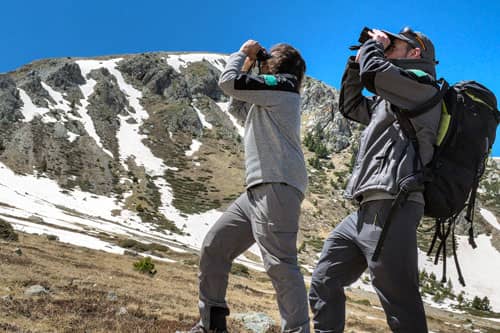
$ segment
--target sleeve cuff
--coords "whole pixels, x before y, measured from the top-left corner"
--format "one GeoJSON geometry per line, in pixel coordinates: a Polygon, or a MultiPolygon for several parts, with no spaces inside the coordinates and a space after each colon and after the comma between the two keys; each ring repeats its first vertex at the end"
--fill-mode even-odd
{"type": "Polygon", "coordinates": [[[359,63],[355,62],[355,56],[350,56],[348,59],[347,67],[350,69],[359,70],[360,68],[359,63]]]}

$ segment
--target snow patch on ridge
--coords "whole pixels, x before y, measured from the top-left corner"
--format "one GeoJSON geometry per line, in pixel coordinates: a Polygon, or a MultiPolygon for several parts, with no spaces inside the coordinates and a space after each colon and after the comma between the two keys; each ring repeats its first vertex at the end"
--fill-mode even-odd
{"type": "MultiPolygon", "coordinates": [[[[457,294],[464,290],[466,297],[471,299],[475,296],[483,297],[487,296],[490,300],[491,308],[496,312],[500,312],[500,290],[498,287],[498,276],[500,276],[500,253],[495,249],[491,243],[491,237],[484,235],[479,235],[476,239],[477,248],[473,249],[468,243],[468,236],[457,236],[457,253],[460,266],[465,279],[466,287],[462,287],[458,281],[458,276],[453,257],[447,258],[447,278],[451,279],[453,285],[454,293],[457,294]]],[[[426,269],[424,270],[429,273],[433,272],[439,278],[441,278],[442,272],[442,262],[440,261],[438,265],[433,265],[433,258],[428,257],[425,253],[419,250],[419,270],[426,269]]]]}
{"type": "Polygon", "coordinates": [[[494,227],[498,230],[500,230],[500,223],[498,223],[497,219],[493,213],[486,209],[482,208],[480,209],[480,213],[485,220],[494,227]]]}
{"type": "Polygon", "coordinates": [[[219,102],[217,103],[216,103],[223,112],[228,115],[233,125],[237,130],[238,134],[242,137],[244,137],[244,127],[240,125],[235,117],[229,112],[229,108],[230,102],[219,102]]]}
{"type": "Polygon", "coordinates": [[[22,101],[23,105],[20,110],[24,117],[24,122],[29,122],[35,118],[36,116],[40,116],[44,123],[54,122],[57,121],[53,118],[48,116],[47,114],[51,109],[36,106],[32,101],[28,94],[22,89],[18,87],[19,94],[22,101]]]}
{"type": "Polygon", "coordinates": [[[185,54],[170,54],[165,58],[169,66],[173,67],[176,72],[181,73],[181,69],[186,67],[190,63],[204,61],[208,61],[212,65],[222,72],[224,68],[226,60],[229,57],[226,55],[210,53],[187,53],[185,54]]]}

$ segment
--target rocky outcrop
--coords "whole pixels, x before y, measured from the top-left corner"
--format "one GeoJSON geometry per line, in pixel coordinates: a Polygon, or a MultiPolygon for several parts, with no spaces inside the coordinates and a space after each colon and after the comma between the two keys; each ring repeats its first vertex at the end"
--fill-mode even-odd
{"type": "Polygon", "coordinates": [[[306,76],[303,86],[302,99],[302,106],[303,114],[307,116],[306,131],[314,133],[320,131],[325,145],[329,151],[338,153],[348,147],[351,143],[351,138],[353,133],[353,129],[357,129],[360,127],[346,119],[339,113],[338,102],[339,94],[335,89],[328,86],[322,82],[306,76]]]}
{"type": "Polygon", "coordinates": [[[162,96],[172,101],[177,101],[190,99],[191,95],[187,84],[182,76],[176,72],[173,68],[169,66],[163,58],[156,55],[143,54],[141,55],[133,56],[120,62],[118,69],[136,83],[136,85],[140,85],[144,87],[145,92],[162,96]]]}
{"type": "Polygon", "coordinates": [[[0,123],[4,124],[8,124],[20,121],[24,118],[20,110],[23,104],[20,98],[19,93],[17,89],[16,84],[10,76],[6,74],[0,74],[0,123]]]}
{"type": "Polygon", "coordinates": [[[42,81],[40,75],[35,71],[31,71],[24,82],[20,84],[19,88],[23,89],[29,96],[34,104],[40,107],[47,108],[49,107],[49,101],[52,103],[56,103],[51,97],[49,93],[43,87],[41,83],[42,81]]]}
{"type": "Polygon", "coordinates": [[[84,98],[79,86],[86,82],[85,78],[82,75],[80,68],[75,62],[66,61],[62,65],[58,64],[55,71],[51,71],[48,75],[45,82],[55,89],[55,90],[65,94],[67,100],[73,103],[80,104],[80,99],[84,98]]]}
{"type": "Polygon", "coordinates": [[[58,69],[48,76],[47,81],[53,87],[62,89],[64,91],[76,87],[85,83],[85,79],[82,75],[80,68],[76,63],[70,62],[65,63],[58,69]]]}
{"type": "Polygon", "coordinates": [[[220,71],[206,61],[189,63],[186,68],[181,69],[190,91],[191,95],[202,95],[207,96],[216,101],[220,100],[223,94],[218,85],[218,79],[220,75],[220,71]]]}
{"type": "Polygon", "coordinates": [[[113,153],[114,157],[118,158],[119,154],[119,145],[117,139],[117,133],[120,127],[120,120],[119,115],[123,116],[127,116],[131,113],[137,112],[131,108],[126,97],[119,87],[114,76],[110,74],[106,68],[92,71],[88,76],[97,82],[94,88],[94,92],[89,98],[89,104],[87,111],[92,118],[95,129],[102,142],[104,147],[113,153]]]}

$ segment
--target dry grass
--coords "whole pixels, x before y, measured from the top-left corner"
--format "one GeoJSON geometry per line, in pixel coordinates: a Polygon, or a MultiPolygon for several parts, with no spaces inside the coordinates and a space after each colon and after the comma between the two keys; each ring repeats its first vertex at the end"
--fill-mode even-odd
{"type": "MultiPolygon", "coordinates": [[[[198,260],[195,255],[169,253],[169,257],[179,262],[166,264],[155,261],[158,272],[153,278],[133,271],[133,264],[138,258],[116,255],[76,247],[49,240],[41,236],[19,234],[19,242],[12,243],[0,242],[0,331],[11,332],[173,332],[190,328],[197,320],[197,266],[192,264],[198,260]],[[42,285],[50,291],[49,295],[30,297],[23,294],[27,287],[37,284],[42,285]],[[21,257],[13,252],[16,246],[23,250],[21,257]],[[116,299],[109,296],[114,292],[116,299]]],[[[273,289],[266,275],[251,270],[249,277],[231,275],[228,293],[228,300],[232,313],[263,312],[279,323],[279,318],[273,289]]],[[[374,295],[357,290],[349,291],[347,327],[346,332],[388,332],[383,312],[373,306],[378,306],[378,301],[374,295]]],[[[436,332],[469,332],[452,324],[465,324],[466,316],[456,317],[443,311],[428,309],[430,328],[436,332]]],[[[241,324],[230,318],[229,325],[231,332],[248,332],[241,324]]],[[[472,318],[476,328],[486,325],[477,318],[472,318]]],[[[500,332],[490,325],[484,332],[500,332]]],[[[279,327],[274,327],[268,332],[279,332],[279,327]]]]}

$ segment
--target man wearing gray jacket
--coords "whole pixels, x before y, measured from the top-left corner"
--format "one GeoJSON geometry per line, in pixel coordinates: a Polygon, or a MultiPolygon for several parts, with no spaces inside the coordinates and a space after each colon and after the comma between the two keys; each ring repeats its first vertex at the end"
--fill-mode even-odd
{"type": "Polygon", "coordinates": [[[373,29],[369,34],[371,38],[362,45],[357,56],[349,59],[342,80],[339,104],[341,114],[366,126],[361,136],[358,154],[345,194],[347,198],[357,200],[360,209],[347,217],[334,229],[325,242],[321,256],[313,274],[309,298],[315,331],[319,333],[343,333],[345,321],[345,301],[344,288],[357,280],[366,268],[370,271],[372,283],[378,295],[386,314],[388,324],[392,331],[403,333],[426,333],[427,329],[425,314],[419,290],[416,230],[424,211],[424,202],[421,183],[413,187],[414,191],[406,192],[410,180],[418,179],[419,172],[432,158],[441,112],[441,103],[419,116],[413,118],[408,122],[403,119],[405,110],[415,109],[436,95],[439,90],[434,81],[436,64],[433,43],[423,34],[407,28],[396,34],[373,29]],[[385,223],[387,228],[382,250],[377,259],[373,256],[385,223]],[[417,142],[412,142],[407,132],[409,125],[416,132],[417,142]],[[364,88],[373,93],[372,97],[364,97],[361,92],[364,88]]]}
{"type": "Polygon", "coordinates": [[[231,54],[218,83],[224,92],[235,99],[252,104],[246,116],[244,139],[246,175],[246,190],[225,212],[206,235],[201,250],[199,281],[199,303],[201,320],[190,332],[195,333],[226,332],[226,316],[230,314],[225,298],[230,268],[233,260],[249,248],[252,244],[257,243],[262,255],[264,266],[276,291],[278,305],[282,320],[282,332],[309,332],[309,321],[306,290],[298,265],[296,243],[301,203],[307,186],[306,168],[300,142],[300,87],[305,71],[305,63],[298,51],[286,44],[279,44],[270,49],[270,58],[258,61],[261,75],[254,75],[242,72],[242,66],[255,62],[258,52],[263,49],[258,42],[250,40],[242,45],[239,52],[231,54]]]}

